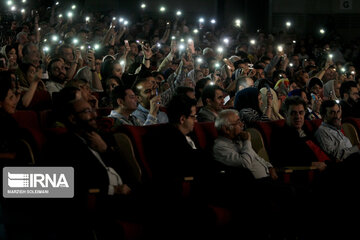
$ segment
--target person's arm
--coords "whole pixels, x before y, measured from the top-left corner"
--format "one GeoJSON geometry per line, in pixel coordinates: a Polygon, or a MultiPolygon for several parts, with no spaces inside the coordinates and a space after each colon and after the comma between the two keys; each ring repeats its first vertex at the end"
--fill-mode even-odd
{"type": "Polygon", "coordinates": [[[116,34],[115,43],[116,44],[120,44],[120,40],[124,34],[126,30],[126,26],[125,26],[123,27],[122,27],[120,31],[116,34]]]}
{"type": "Polygon", "coordinates": [[[41,39],[39,28],[39,24],[38,23],[39,19],[39,15],[37,13],[34,20],[34,28],[36,39],[36,44],[39,44],[41,39]]]}
{"type": "Polygon", "coordinates": [[[341,141],[340,139],[336,139],[329,131],[322,128],[320,128],[316,131],[315,136],[317,142],[323,150],[324,152],[333,157],[341,161],[345,159],[352,154],[355,153],[359,151],[359,146],[356,145],[349,148],[344,146],[341,146],[341,141]]]}
{"type": "Polygon", "coordinates": [[[28,91],[23,95],[22,99],[22,103],[25,108],[27,108],[30,104],[34,96],[36,90],[40,81],[41,81],[41,77],[42,71],[40,68],[36,73],[33,80],[32,80],[28,91]]]}
{"type": "Polygon", "coordinates": [[[251,168],[252,160],[251,144],[250,140],[247,140],[243,142],[243,147],[239,153],[233,146],[232,146],[228,144],[224,143],[221,142],[214,145],[214,158],[219,161],[229,166],[238,167],[251,168]]]}
{"type": "Polygon", "coordinates": [[[114,25],[112,25],[108,30],[105,35],[102,41],[102,45],[105,46],[107,46],[109,42],[110,38],[114,33],[114,25]]]}
{"type": "Polygon", "coordinates": [[[71,64],[69,69],[68,70],[66,74],[67,79],[69,80],[73,79],[73,78],[75,75],[77,70],[80,66],[80,53],[81,55],[80,49],[77,49],[76,48],[74,56],[75,55],[74,61],[71,64]]]}
{"type": "Polygon", "coordinates": [[[162,72],[166,70],[173,59],[177,50],[176,40],[172,40],[171,43],[170,48],[171,48],[170,52],[163,60],[159,66],[157,70],[158,72],[162,72]]]}
{"type": "Polygon", "coordinates": [[[331,59],[329,57],[326,62],[324,67],[313,77],[315,77],[319,78],[321,81],[326,72],[329,67],[333,64],[331,59]]]}
{"type": "Polygon", "coordinates": [[[272,72],[272,71],[278,63],[280,61],[280,57],[279,55],[275,55],[271,60],[270,63],[265,66],[264,71],[266,75],[267,75],[272,72]]]}
{"type": "Polygon", "coordinates": [[[99,76],[96,71],[95,62],[95,56],[93,51],[89,51],[87,57],[88,57],[88,61],[91,73],[92,73],[92,80],[91,85],[92,89],[94,89],[98,91],[103,91],[103,86],[102,88],[101,79],[100,81],[99,76]]]}
{"type": "Polygon", "coordinates": [[[167,24],[166,29],[163,35],[163,36],[159,42],[163,44],[165,44],[167,41],[170,35],[171,30],[170,28],[170,24],[171,23],[167,24]]]}
{"type": "Polygon", "coordinates": [[[144,54],[143,60],[143,64],[144,64],[146,68],[150,68],[151,60],[151,58],[153,55],[152,51],[150,46],[148,46],[142,45],[143,54],[144,54]]]}

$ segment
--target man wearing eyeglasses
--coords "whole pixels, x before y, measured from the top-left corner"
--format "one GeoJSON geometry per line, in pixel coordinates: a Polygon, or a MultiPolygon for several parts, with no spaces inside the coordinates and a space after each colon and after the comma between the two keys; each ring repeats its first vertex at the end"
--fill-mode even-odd
{"type": "Polygon", "coordinates": [[[139,192],[136,187],[138,182],[129,174],[129,166],[125,161],[121,161],[110,138],[101,136],[98,132],[96,120],[97,115],[96,110],[92,108],[88,102],[81,98],[63,102],[59,110],[68,131],[64,134],[58,136],[54,142],[50,144],[48,150],[47,165],[64,166],[70,166],[74,168],[74,182],[75,186],[74,197],[71,203],[72,215],[79,215],[81,219],[88,215],[84,212],[89,193],[96,193],[96,211],[99,221],[91,224],[108,234],[115,236],[117,229],[112,229],[111,225],[114,218],[121,219],[135,218],[138,216],[133,209],[139,209],[137,198],[134,196],[139,192]]]}
{"type": "Polygon", "coordinates": [[[271,163],[266,161],[259,156],[257,154],[253,149],[251,143],[251,137],[249,132],[243,131],[244,124],[241,120],[237,111],[232,109],[228,109],[220,112],[215,121],[215,128],[217,129],[219,137],[215,141],[213,149],[214,159],[228,166],[246,168],[250,170],[255,179],[266,178],[271,177],[273,180],[278,178],[276,172],[271,163]]]}

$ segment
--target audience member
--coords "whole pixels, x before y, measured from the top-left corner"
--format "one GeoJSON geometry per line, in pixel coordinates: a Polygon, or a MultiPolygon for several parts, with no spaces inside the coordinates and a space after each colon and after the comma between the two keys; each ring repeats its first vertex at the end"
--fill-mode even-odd
{"type": "Polygon", "coordinates": [[[158,87],[154,78],[150,72],[142,71],[144,72],[140,72],[134,84],[133,85],[132,89],[136,95],[139,103],[137,108],[132,114],[140,121],[141,125],[145,125],[163,123],[167,123],[168,119],[167,114],[159,110],[160,104],[160,96],[156,93],[158,87]]]}
{"type": "Polygon", "coordinates": [[[223,108],[224,104],[224,90],[220,87],[216,85],[207,85],[209,86],[205,86],[202,92],[201,98],[204,105],[199,111],[197,116],[197,120],[200,122],[214,122],[217,115],[223,108]]]}

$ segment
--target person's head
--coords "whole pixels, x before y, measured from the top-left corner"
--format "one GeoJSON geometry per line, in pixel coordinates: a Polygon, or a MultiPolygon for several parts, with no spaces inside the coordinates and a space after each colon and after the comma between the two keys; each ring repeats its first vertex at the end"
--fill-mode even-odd
{"type": "Polygon", "coordinates": [[[205,86],[202,92],[201,98],[202,98],[203,105],[217,112],[221,111],[223,109],[224,101],[224,90],[220,87],[216,85],[208,85],[206,86],[205,86]]]}
{"type": "Polygon", "coordinates": [[[154,97],[156,96],[156,90],[158,86],[156,83],[155,79],[151,74],[151,72],[147,71],[140,71],[132,87],[132,89],[136,95],[138,99],[138,101],[144,108],[149,109],[150,109],[150,100],[154,97]]]}
{"type": "Polygon", "coordinates": [[[124,85],[120,78],[119,78],[116,76],[112,75],[110,76],[104,80],[104,86],[105,84],[104,88],[106,93],[109,94],[112,92],[115,87],[120,85],[124,85]]]}
{"type": "Polygon", "coordinates": [[[58,49],[58,55],[62,58],[63,58],[66,63],[70,63],[74,61],[74,56],[73,49],[70,45],[66,44],[62,44],[58,49]]]}
{"type": "Polygon", "coordinates": [[[341,84],[340,91],[340,95],[343,100],[350,103],[355,103],[358,101],[359,97],[359,90],[357,87],[357,86],[356,82],[352,81],[346,81],[341,84]]]}
{"type": "Polygon", "coordinates": [[[91,97],[91,93],[89,83],[84,79],[73,79],[66,83],[65,87],[74,87],[79,89],[81,93],[81,97],[86,101],[89,101],[91,97]]]}
{"type": "Polygon", "coordinates": [[[204,76],[203,72],[201,70],[195,69],[194,72],[194,78],[195,82],[196,82],[203,78],[204,76]]]}
{"type": "Polygon", "coordinates": [[[22,62],[25,63],[30,63],[37,67],[40,66],[40,52],[38,48],[35,44],[31,43],[28,43],[23,46],[22,53],[23,57],[22,62]]]}
{"type": "Polygon", "coordinates": [[[65,82],[66,78],[66,72],[65,65],[63,59],[59,58],[54,58],[56,59],[52,59],[48,65],[48,67],[49,79],[56,82],[63,83],[65,82]]]}
{"type": "Polygon", "coordinates": [[[320,113],[324,122],[333,126],[339,129],[341,129],[341,123],[342,117],[341,119],[342,114],[341,107],[335,100],[324,100],[326,101],[322,102],[320,109],[320,113]]]}
{"type": "Polygon", "coordinates": [[[296,129],[296,130],[300,130],[303,127],[305,119],[305,114],[306,104],[304,100],[301,97],[297,96],[292,96],[287,98],[286,98],[283,104],[283,107],[287,125],[296,129]]]}
{"type": "Polygon", "coordinates": [[[78,132],[82,132],[89,133],[97,130],[97,126],[96,119],[97,115],[96,110],[92,108],[88,102],[81,98],[81,99],[69,101],[62,104],[64,105],[62,114],[65,114],[62,116],[65,120],[65,124],[69,130],[78,132]]]}
{"type": "Polygon", "coordinates": [[[24,44],[28,43],[29,39],[28,41],[28,33],[26,32],[22,32],[24,31],[20,32],[16,35],[16,42],[22,45],[26,45],[24,44]]]}
{"type": "Polygon", "coordinates": [[[130,54],[133,56],[137,56],[139,52],[139,50],[138,46],[136,42],[131,42],[130,45],[130,54]]]}
{"type": "Polygon", "coordinates": [[[236,92],[237,92],[246,88],[253,87],[254,85],[254,80],[252,78],[244,76],[241,77],[236,80],[236,92]]]}
{"type": "Polygon", "coordinates": [[[116,76],[121,79],[123,73],[121,65],[118,61],[110,59],[111,60],[106,60],[101,64],[100,73],[103,79],[105,79],[112,75],[116,76]]]}
{"type": "Polygon", "coordinates": [[[323,91],[323,82],[318,78],[314,77],[309,80],[307,88],[308,88],[308,91],[317,95],[321,94],[323,91]]]}
{"type": "Polygon", "coordinates": [[[192,131],[193,131],[194,125],[197,120],[196,119],[196,105],[197,103],[195,99],[192,99],[185,95],[176,95],[171,98],[171,99],[167,106],[167,115],[169,119],[169,123],[174,125],[185,135],[186,135],[192,131]]]}
{"type": "Polygon", "coordinates": [[[198,101],[201,97],[201,94],[203,90],[204,87],[210,84],[211,80],[211,79],[207,77],[200,79],[197,83],[196,81],[195,90],[195,96],[198,101]]]}
{"type": "Polygon", "coordinates": [[[282,79],[287,78],[286,73],[285,71],[281,70],[275,70],[273,73],[272,80],[274,84],[279,80],[282,79]]]}
{"type": "Polygon", "coordinates": [[[30,84],[34,78],[36,73],[39,69],[40,68],[38,68],[32,64],[28,63],[21,63],[19,67],[24,74],[26,81],[30,84]]]}
{"type": "Polygon", "coordinates": [[[196,99],[195,94],[195,92],[193,88],[189,87],[181,86],[179,86],[175,88],[175,92],[174,95],[187,95],[189,98],[196,99]]]}
{"type": "Polygon", "coordinates": [[[239,112],[233,109],[225,109],[227,110],[222,110],[218,115],[215,121],[215,127],[219,135],[224,136],[230,139],[236,139],[239,134],[243,131],[244,125],[239,116],[239,112]]]}
{"type": "Polygon", "coordinates": [[[210,72],[209,69],[209,67],[207,63],[202,63],[200,66],[200,70],[203,74],[203,76],[208,76],[210,72]]]}
{"type": "Polygon", "coordinates": [[[165,79],[164,74],[163,74],[160,72],[154,71],[153,73],[152,71],[152,75],[155,79],[158,85],[160,86],[161,84],[165,79]]]}
{"type": "Polygon", "coordinates": [[[17,55],[15,47],[12,45],[7,45],[5,48],[5,53],[7,58],[9,62],[16,62],[17,60],[17,55]]]}
{"type": "Polygon", "coordinates": [[[234,106],[236,110],[241,111],[241,110],[246,108],[250,108],[257,111],[260,114],[262,114],[261,110],[262,100],[261,95],[258,89],[256,88],[245,88],[237,93],[235,97],[235,99],[234,106]]]}
{"type": "Polygon", "coordinates": [[[306,86],[308,81],[309,81],[309,74],[304,70],[300,70],[296,72],[295,73],[294,77],[296,84],[300,87],[304,87],[306,86]]]}
{"type": "Polygon", "coordinates": [[[9,114],[14,114],[16,110],[16,106],[18,102],[18,98],[15,94],[12,87],[12,81],[10,73],[11,72],[5,71],[1,72],[0,73],[0,80],[1,78],[0,85],[0,111],[5,112],[9,114]]]}
{"type": "Polygon", "coordinates": [[[111,93],[112,104],[113,104],[114,109],[120,109],[120,111],[131,113],[136,110],[137,106],[137,98],[135,94],[132,89],[124,86],[116,86],[111,93]]]}

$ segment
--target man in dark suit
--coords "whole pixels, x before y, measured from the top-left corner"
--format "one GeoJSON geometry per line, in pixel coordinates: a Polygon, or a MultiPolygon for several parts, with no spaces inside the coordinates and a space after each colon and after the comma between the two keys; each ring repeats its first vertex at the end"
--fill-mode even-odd
{"type": "MultiPolygon", "coordinates": [[[[202,170],[206,169],[205,160],[210,161],[205,153],[201,150],[197,148],[195,142],[191,139],[189,135],[193,130],[196,120],[196,101],[185,95],[176,95],[170,101],[167,107],[167,114],[169,118],[169,124],[162,124],[150,129],[144,138],[144,148],[148,162],[152,171],[153,195],[155,199],[154,204],[160,210],[157,214],[159,218],[168,219],[164,228],[162,237],[167,238],[170,233],[173,239],[183,239],[192,236],[203,236],[210,232],[208,222],[212,218],[208,215],[207,206],[193,195],[184,199],[182,193],[184,180],[188,177],[193,178],[191,190],[194,190],[194,185],[198,186],[198,182],[202,170]]],[[[197,187],[195,192],[199,193],[197,187]]]]}
{"type": "Polygon", "coordinates": [[[113,237],[119,234],[116,229],[115,220],[121,219],[126,220],[139,220],[141,209],[139,201],[139,195],[141,191],[135,191],[135,185],[127,184],[133,180],[128,174],[126,163],[120,159],[116,159],[116,153],[111,145],[97,132],[96,115],[95,111],[88,102],[82,99],[76,99],[71,101],[65,102],[61,108],[61,115],[68,131],[57,138],[56,142],[50,145],[50,157],[48,157],[48,164],[60,166],[70,166],[74,168],[74,181],[75,187],[74,198],[70,206],[80,217],[83,221],[93,221],[89,224],[95,224],[95,231],[99,231],[100,237],[106,239],[113,237]],[[91,211],[89,217],[88,204],[89,197],[92,193],[96,193],[96,200],[95,211],[91,211]]]}

